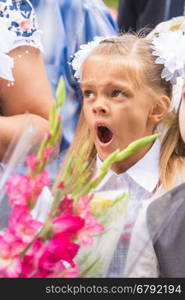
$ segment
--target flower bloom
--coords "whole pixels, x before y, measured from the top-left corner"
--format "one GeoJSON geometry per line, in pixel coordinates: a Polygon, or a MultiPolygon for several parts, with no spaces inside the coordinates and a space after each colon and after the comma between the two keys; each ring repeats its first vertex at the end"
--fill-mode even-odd
{"type": "Polygon", "coordinates": [[[83,228],[83,227],[85,223],[84,219],[83,219],[79,216],[72,215],[68,214],[65,214],[52,220],[52,228],[54,233],[65,233],[69,236],[75,236],[75,235],[79,229],[83,228]]]}
{"type": "Polygon", "coordinates": [[[45,170],[39,174],[34,178],[30,178],[27,176],[19,175],[15,174],[11,176],[10,180],[6,183],[7,192],[11,204],[13,208],[17,205],[25,206],[29,205],[29,199],[31,199],[36,200],[37,198],[40,194],[41,193],[44,186],[48,186],[50,183],[48,171],[45,170]]]}
{"type": "Polygon", "coordinates": [[[90,200],[91,200],[93,195],[89,196],[81,196],[77,205],[75,209],[75,211],[78,215],[82,214],[84,215],[88,213],[90,213],[91,209],[89,203],[90,205],[90,200]]]}
{"type": "Polygon", "coordinates": [[[29,180],[27,176],[19,175],[15,174],[11,176],[10,180],[6,182],[7,193],[9,197],[11,205],[13,206],[18,205],[27,205],[27,199],[31,196],[32,192],[32,188],[29,182],[29,180]]]}
{"type": "Polygon", "coordinates": [[[85,226],[78,232],[77,237],[82,243],[82,245],[86,246],[87,245],[92,245],[93,243],[93,239],[92,235],[97,234],[98,234],[104,231],[104,226],[99,223],[96,217],[95,217],[88,212],[85,217],[85,226]]]}
{"type": "Polygon", "coordinates": [[[40,222],[36,220],[34,220],[30,212],[27,208],[23,207],[17,207],[12,210],[12,214],[10,219],[9,222],[9,229],[12,234],[18,238],[24,243],[30,243],[33,239],[35,235],[39,230],[43,224],[40,222]]]}
{"type": "Polygon", "coordinates": [[[26,253],[22,258],[21,265],[21,272],[20,277],[27,278],[35,277],[39,277],[40,270],[39,269],[39,260],[44,251],[44,246],[39,238],[37,238],[26,253]]]}
{"type": "Polygon", "coordinates": [[[37,158],[36,155],[31,155],[27,157],[27,163],[32,173],[33,172],[34,172],[37,167],[39,163],[37,158]]]}
{"type": "Polygon", "coordinates": [[[18,278],[20,274],[21,269],[21,265],[20,260],[18,257],[8,257],[6,258],[0,257],[0,277],[14,278],[18,278]]]}
{"type": "Polygon", "coordinates": [[[73,199],[72,199],[67,196],[65,196],[63,200],[61,202],[59,206],[59,210],[62,212],[64,213],[62,214],[73,214],[73,199]]]}
{"type": "Polygon", "coordinates": [[[19,257],[19,253],[25,248],[25,244],[20,240],[15,238],[13,234],[7,230],[4,234],[4,235],[0,237],[0,277],[16,278],[19,277],[21,269],[21,261],[19,257]]]}
{"type": "Polygon", "coordinates": [[[44,150],[43,157],[42,157],[45,162],[50,156],[53,151],[53,147],[46,147],[44,150]]]}
{"type": "Polygon", "coordinates": [[[38,199],[37,198],[40,194],[45,186],[49,186],[50,184],[49,175],[47,170],[44,170],[33,179],[30,179],[30,183],[32,186],[32,196],[34,199],[38,199]]]}
{"type": "MultiPolygon", "coordinates": [[[[42,256],[39,261],[39,267],[42,273],[49,275],[50,272],[54,270],[57,266],[57,264],[62,264],[62,261],[65,261],[69,263],[72,267],[75,265],[73,261],[74,257],[76,256],[80,246],[70,241],[70,237],[63,233],[60,233],[55,235],[52,239],[47,242],[45,246],[45,250],[42,256]],[[48,274],[46,273],[49,272],[48,274]]],[[[64,265],[61,265],[61,269],[65,270],[64,265]]]]}

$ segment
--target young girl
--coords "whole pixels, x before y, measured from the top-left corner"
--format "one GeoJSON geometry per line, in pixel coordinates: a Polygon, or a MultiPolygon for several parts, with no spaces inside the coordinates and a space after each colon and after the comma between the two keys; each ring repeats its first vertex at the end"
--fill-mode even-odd
{"type": "MultiPolygon", "coordinates": [[[[103,160],[116,149],[123,149],[134,140],[152,134],[168,113],[171,104],[172,90],[172,83],[160,77],[164,66],[155,62],[156,58],[152,53],[151,42],[139,36],[130,34],[125,34],[119,37],[106,38],[82,47],[81,51],[77,53],[72,65],[76,72],[75,76],[80,80],[84,101],[76,136],[68,154],[70,156],[73,152],[78,153],[85,141],[89,141],[89,147],[84,158],[88,162],[93,174],[101,165],[103,160]]],[[[115,163],[104,179],[99,189],[103,190],[128,189],[130,196],[126,227],[122,236],[108,272],[107,277],[120,277],[122,274],[128,248],[130,233],[143,199],[150,198],[155,194],[167,190],[175,185],[176,169],[177,164],[179,169],[184,168],[178,156],[174,159],[174,151],[179,138],[174,138],[173,142],[167,140],[161,149],[161,141],[157,139],[154,144],[139,150],[124,161],[115,163]],[[172,172],[168,173],[169,167],[172,172]]],[[[74,169],[72,176],[77,176],[74,169]]],[[[67,155],[66,164],[68,159],[67,155]]]]}
{"type": "MultiPolygon", "coordinates": [[[[153,277],[176,278],[178,277],[185,278],[185,266],[184,251],[185,239],[184,235],[185,217],[184,219],[185,207],[184,197],[185,193],[185,183],[183,183],[161,197],[151,202],[146,202],[141,210],[134,228],[129,250],[125,273],[125,277],[144,277],[148,278],[153,277]]],[[[181,136],[183,141],[181,141],[180,154],[181,156],[185,157],[185,127],[184,123],[185,115],[185,86],[184,89],[182,99],[179,110],[179,118],[178,118],[181,136]]],[[[169,132],[170,135],[171,128],[169,132]]]]}
{"type": "Polygon", "coordinates": [[[63,127],[62,134],[62,141],[61,150],[63,151],[68,148],[74,135],[79,116],[80,111],[82,104],[82,97],[78,82],[75,79],[69,62],[73,56],[75,52],[79,49],[80,45],[88,42],[98,35],[116,35],[118,31],[117,26],[103,0],[53,0],[31,0],[35,9],[40,27],[43,32],[43,41],[45,48],[44,56],[48,75],[52,88],[53,94],[55,97],[56,88],[61,75],[64,77],[66,88],[66,95],[65,102],[61,110],[63,127]],[[73,24],[73,26],[69,26],[69,24],[73,24]]]}

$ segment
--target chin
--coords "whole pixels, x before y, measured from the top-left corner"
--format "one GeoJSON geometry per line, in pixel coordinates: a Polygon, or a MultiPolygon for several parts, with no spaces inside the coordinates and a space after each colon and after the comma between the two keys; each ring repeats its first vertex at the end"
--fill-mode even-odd
{"type": "Polygon", "coordinates": [[[97,149],[98,157],[103,161],[111,154],[113,154],[111,153],[115,151],[109,151],[103,152],[105,151],[99,151],[99,149],[95,148],[97,149]]]}

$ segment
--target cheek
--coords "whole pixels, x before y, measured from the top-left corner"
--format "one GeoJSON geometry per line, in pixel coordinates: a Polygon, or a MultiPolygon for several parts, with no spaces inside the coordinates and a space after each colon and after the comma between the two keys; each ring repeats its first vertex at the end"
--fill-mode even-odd
{"type": "Polygon", "coordinates": [[[88,122],[88,116],[89,114],[88,109],[85,103],[83,106],[83,111],[86,122],[88,122]]]}
{"type": "Polygon", "coordinates": [[[132,128],[132,130],[136,130],[144,126],[146,126],[148,118],[148,111],[145,110],[145,111],[141,108],[140,110],[139,106],[136,110],[135,108],[131,110],[126,112],[122,115],[121,119],[124,124],[125,121],[125,125],[132,128]]]}
{"type": "Polygon", "coordinates": [[[83,107],[83,112],[86,123],[90,129],[90,126],[92,121],[91,117],[90,108],[89,109],[88,105],[84,104],[83,107]]]}
{"type": "Polygon", "coordinates": [[[185,142],[185,105],[184,101],[183,101],[180,108],[179,115],[179,125],[181,136],[184,142],[185,142]]]}

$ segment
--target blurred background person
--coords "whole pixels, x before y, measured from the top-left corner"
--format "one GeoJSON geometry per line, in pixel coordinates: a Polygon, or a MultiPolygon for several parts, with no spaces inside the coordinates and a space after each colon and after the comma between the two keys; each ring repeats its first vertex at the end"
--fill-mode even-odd
{"type": "Polygon", "coordinates": [[[42,48],[40,33],[37,27],[33,8],[28,0],[0,0],[0,177],[1,181],[0,202],[0,229],[4,227],[8,216],[10,212],[9,202],[6,197],[2,200],[4,184],[2,177],[5,172],[7,177],[11,168],[17,164],[16,157],[11,154],[23,133],[28,137],[27,143],[21,145],[28,149],[21,149],[22,153],[17,154],[23,159],[24,150],[30,152],[34,152],[49,129],[49,121],[48,123],[50,109],[54,100],[52,96],[50,85],[46,73],[41,52],[42,48]],[[7,155],[13,157],[12,165],[7,173],[7,155]],[[31,123],[31,133],[30,135],[30,123],[31,123]]]}
{"type": "Polygon", "coordinates": [[[28,0],[1,0],[0,3],[0,138],[0,161],[3,161],[8,148],[13,140],[17,141],[27,123],[25,113],[29,113],[29,118],[35,130],[35,134],[32,142],[35,146],[39,144],[49,129],[48,118],[53,99],[49,83],[46,74],[42,56],[40,52],[42,48],[40,37],[40,33],[36,25],[35,15],[32,6],[28,0]]]}
{"type": "Polygon", "coordinates": [[[119,0],[118,19],[118,25],[120,31],[137,31],[142,28],[145,27],[152,29],[159,23],[170,19],[174,17],[184,15],[185,5],[185,1],[183,0],[152,0],[119,0]]]}

